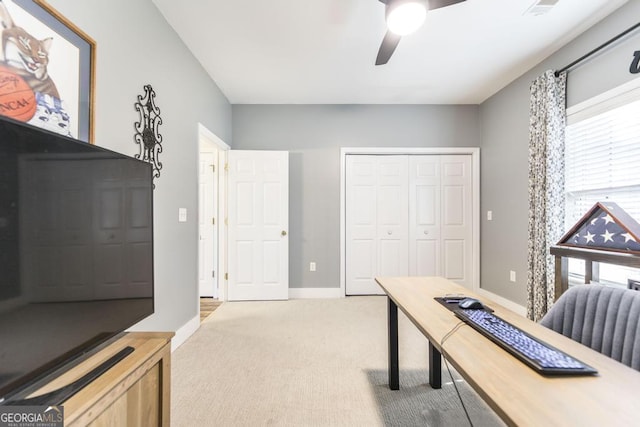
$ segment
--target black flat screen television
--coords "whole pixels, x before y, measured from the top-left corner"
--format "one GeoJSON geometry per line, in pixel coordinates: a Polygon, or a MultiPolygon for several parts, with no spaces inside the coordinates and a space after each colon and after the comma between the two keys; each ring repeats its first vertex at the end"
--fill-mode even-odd
{"type": "Polygon", "coordinates": [[[30,388],[44,377],[98,346],[154,312],[152,178],[149,164],[127,156],[5,118],[0,117],[0,404],[30,388]]]}

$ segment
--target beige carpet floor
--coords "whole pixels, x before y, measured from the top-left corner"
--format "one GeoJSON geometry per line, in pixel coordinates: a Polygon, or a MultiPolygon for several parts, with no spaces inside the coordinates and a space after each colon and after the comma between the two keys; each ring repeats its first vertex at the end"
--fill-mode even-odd
{"type": "MultiPolygon", "coordinates": [[[[469,426],[448,373],[443,365],[443,388],[435,391],[428,384],[428,349],[426,340],[401,313],[399,317],[400,391],[392,391],[388,388],[387,359],[386,297],[350,297],[345,299],[225,303],[203,322],[199,330],[172,355],[172,426],[451,426],[469,426]]],[[[499,426],[504,424],[454,371],[456,382],[475,426],[499,426]]]]}

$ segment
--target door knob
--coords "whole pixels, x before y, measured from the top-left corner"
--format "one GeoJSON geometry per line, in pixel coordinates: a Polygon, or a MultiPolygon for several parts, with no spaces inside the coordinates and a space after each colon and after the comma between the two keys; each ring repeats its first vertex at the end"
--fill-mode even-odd
{"type": "Polygon", "coordinates": [[[388,235],[392,235],[393,233],[393,231],[392,230],[388,230],[387,234],[388,232],[388,235]]]}
{"type": "Polygon", "coordinates": [[[281,236],[286,236],[287,234],[287,232],[283,230],[282,232],[281,230],[281,236]]]}
{"type": "Polygon", "coordinates": [[[424,230],[423,234],[424,233],[426,235],[430,234],[429,233],[429,231],[428,230],[424,230]]]}

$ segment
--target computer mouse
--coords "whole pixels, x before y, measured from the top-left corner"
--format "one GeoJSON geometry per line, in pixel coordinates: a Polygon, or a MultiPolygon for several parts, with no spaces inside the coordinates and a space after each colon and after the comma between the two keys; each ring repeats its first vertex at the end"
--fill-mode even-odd
{"type": "Polygon", "coordinates": [[[468,297],[466,298],[465,298],[459,302],[459,307],[463,309],[483,309],[485,308],[483,304],[478,300],[474,298],[470,298],[468,297]]]}

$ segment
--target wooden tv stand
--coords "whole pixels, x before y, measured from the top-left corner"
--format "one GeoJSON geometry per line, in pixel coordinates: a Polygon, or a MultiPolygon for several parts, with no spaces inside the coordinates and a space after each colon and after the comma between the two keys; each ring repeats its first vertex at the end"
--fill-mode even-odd
{"type": "Polygon", "coordinates": [[[64,423],[65,427],[93,425],[116,426],[170,426],[170,362],[172,333],[143,333],[133,332],[126,334],[95,354],[31,394],[35,396],[60,388],[79,378],[126,346],[134,347],[134,351],[106,372],[63,403],[64,411],[64,423]]]}

